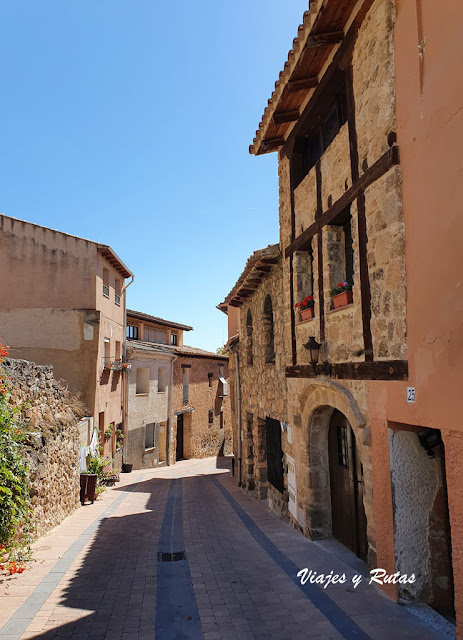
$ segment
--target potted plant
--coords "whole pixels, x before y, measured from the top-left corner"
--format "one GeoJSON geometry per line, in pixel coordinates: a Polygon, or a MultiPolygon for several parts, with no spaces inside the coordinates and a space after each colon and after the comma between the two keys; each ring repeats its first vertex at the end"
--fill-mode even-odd
{"type": "Polygon", "coordinates": [[[352,284],[345,282],[339,284],[331,290],[330,295],[333,301],[334,307],[336,309],[353,303],[352,284]]]}
{"type": "Polygon", "coordinates": [[[104,437],[106,441],[107,440],[110,439],[113,433],[113,428],[112,424],[108,426],[104,433],[104,437]]]}
{"type": "Polygon", "coordinates": [[[308,296],[301,301],[295,304],[295,308],[299,310],[300,314],[301,321],[310,319],[314,317],[314,307],[315,303],[313,295],[308,296]]]}
{"type": "Polygon", "coordinates": [[[121,429],[116,429],[116,450],[118,451],[122,449],[123,444],[123,440],[124,436],[121,429]]]}

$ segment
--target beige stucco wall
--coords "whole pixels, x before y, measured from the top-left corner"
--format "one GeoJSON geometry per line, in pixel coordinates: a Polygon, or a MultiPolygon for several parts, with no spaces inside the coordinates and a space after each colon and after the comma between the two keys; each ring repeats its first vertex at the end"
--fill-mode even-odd
{"type": "Polygon", "coordinates": [[[92,242],[36,225],[0,215],[0,272],[3,286],[8,288],[8,295],[0,298],[0,308],[86,308],[95,309],[95,266],[97,254],[97,245],[92,242]]]}
{"type": "MultiPolygon", "coordinates": [[[[0,270],[2,281],[8,292],[0,301],[0,337],[15,350],[15,357],[26,358],[41,364],[53,364],[56,375],[66,381],[72,389],[81,393],[82,398],[98,425],[99,414],[104,412],[104,428],[113,422],[117,425],[122,422],[122,373],[115,371],[105,371],[103,363],[105,337],[110,339],[110,357],[115,358],[117,340],[121,345],[121,355],[125,336],[125,294],[122,290],[120,304],[115,302],[115,282],[118,277],[122,289],[125,279],[98,251],[97,243],[2,215],[0,219],[0,270]],[[103,268],[109,269],[109,298],[103,294],[103,268]]],[[[105,454],[113,455],[115,451],[115,437],[105,444],[105,454]]]]}
{"type": "Polygon", "coordinates": [[[133,464],[135,469],[157,466],[159,462],[159,443],[157,440],[153,449],[145,450],[145,433],[147,424],[170,423],[169,397],[171,384],[172,364],[173,357],[160,354],[142,354],[129,350],[129,360],[132,366],[128,374],[128,400],[126,454],[127,462],[133,464]],[[137,368],[149,368],[149,393],[136,395],[136,388],[137,368]],[[158,392],[158,372],[160,367],[164,367],[166,371],[166,379],[167,385],[165,392],[158,392]]]}
{"type": "Polygon", "coordinates": [[[20,309],[0,310],[0,336],[2,341],[10,347],[9,351],[12,357],[28,360],[41,365],[53,364],[55,378],[65,380],[71,390],[81,393],[82,399],[92,415],[95,401],[97,372],[96,362],[99,346],[100,314],[95,311],[33,308],[29,309],[19,308],[20,309]]]}

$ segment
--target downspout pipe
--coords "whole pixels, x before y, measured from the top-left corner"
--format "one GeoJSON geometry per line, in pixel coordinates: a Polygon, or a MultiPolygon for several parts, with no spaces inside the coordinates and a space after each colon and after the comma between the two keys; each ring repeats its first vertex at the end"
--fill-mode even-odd
{"type": "MultiPolygon", "coordinates": [[[[123,462],[127,464],[127,449],[126,445],[127,441],[127,428],[128,406],[128,378],[129,372],[126,370],[123,371],[123,379],[122,392],[123,396],[122,400],[123,408],[123,433],[125,442],[123,444],[123,462]]],[[[122,289],[122,293],[124,297],[124,325],[123,358],[123,362],[127,362],[127,313],[126,290],[134,282],[134,276],[132,275],[130,280],[122,289]]]]}
{"type": "Polygon", "coordinates": [[[240,379],[239,352],[237,348],[230,346],[230,350],[235,354],[236,372],[236,387],[237,407],[238,447],[238,463],[237,467],[238,475],[238,486],[242,487],[242,440],[241,436],[242,432],[241,400],[240,379]]]}
{"type": "MultiPolygon", "coordinates": [[[[174,368],[174,362],[178,359],[178,355],[175,355],[171,361],[171,369],[169,391],[169,416],[168,423],[166,460],[169,467],[171,464],[171,453],[173,438],[173,390],[174,368]]],[[[175,463],[175,459],[173,462],[175,463]]]]}

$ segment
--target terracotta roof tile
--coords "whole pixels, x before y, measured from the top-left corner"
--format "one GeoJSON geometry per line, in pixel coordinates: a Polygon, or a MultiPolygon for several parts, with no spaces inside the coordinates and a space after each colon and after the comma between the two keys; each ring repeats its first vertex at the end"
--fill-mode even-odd
{"type": "Polygon", "coordinates": [[[185,331],[189,331],[194,328],[191,326],[182,324],[175,322],[170,321],[157,317],[141,312],[133,310],[127,309],[127,316],[136,319],[143,320],[148,322],[152,322],[160,325],[184,330],[185,331]]]}

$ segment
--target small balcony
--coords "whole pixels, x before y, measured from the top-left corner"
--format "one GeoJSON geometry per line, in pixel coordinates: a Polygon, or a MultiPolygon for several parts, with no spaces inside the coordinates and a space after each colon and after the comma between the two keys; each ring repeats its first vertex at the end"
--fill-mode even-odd
{"type": "Polygon", "coordinates": [[[103,295],[108,298],[109,298],[109,286],[103,284],[103,295]]]}
{"type": "Polygon", "coordinates": [[[109,357],[103,357],[103,368],[106,370],[120,371],[124,369],[125,368],[122,359],[118,359],[109,357]]]}

